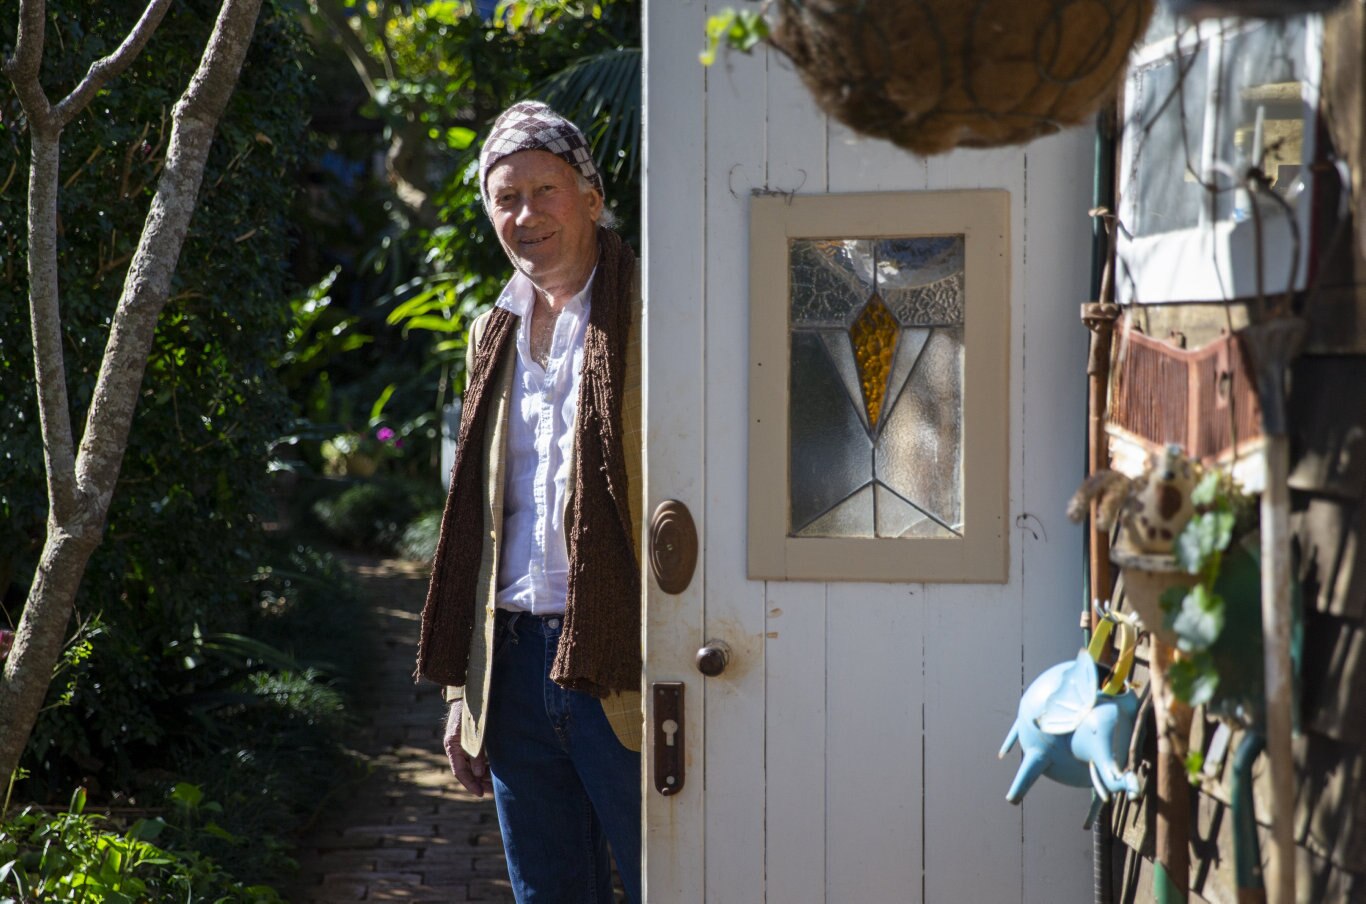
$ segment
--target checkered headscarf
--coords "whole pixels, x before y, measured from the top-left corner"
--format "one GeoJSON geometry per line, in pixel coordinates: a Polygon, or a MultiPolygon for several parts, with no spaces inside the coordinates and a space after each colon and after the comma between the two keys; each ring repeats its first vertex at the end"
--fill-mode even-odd
{"type": "Polygon", "coordinates": [[[482,148],[479,167],[481,192],[487,205],[487,179],[489,171],[497,162],[510,155],[525,150],[541,150],[553,153],[575,168],[601,195],[605,196],[602,180],[594,161],[585,137],[578,127],[541,102],[524,101],[513,105],[500,114],[482,148]]]}

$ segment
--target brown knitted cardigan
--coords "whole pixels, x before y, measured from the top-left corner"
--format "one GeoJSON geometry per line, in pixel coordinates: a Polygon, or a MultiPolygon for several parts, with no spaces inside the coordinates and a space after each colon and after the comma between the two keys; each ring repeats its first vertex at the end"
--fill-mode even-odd
{"type": "MultiPolygon", "coordinates": [[[[586,330],[575,430],[575,465],[572,480],[572,510],[567,513],[568,587],[564,625],[550,677],[559,685],[603,697],[613,690],[638,689],[641,671],[640,622],[641,579],[630,514],[621,418],[627,340],[631,324],[631,289],[635,255],[613,230],[598,228],[599,255],[586,330]]],[[[496,308],[489,317],[468,375],[454,467],[421,625],[417,674],[444,685],[465,686],[476,605],[482,605],[477,586],[483,539],[484,446],[494,378],[506,354],[515,353],[516,314],[496,308]]]]}

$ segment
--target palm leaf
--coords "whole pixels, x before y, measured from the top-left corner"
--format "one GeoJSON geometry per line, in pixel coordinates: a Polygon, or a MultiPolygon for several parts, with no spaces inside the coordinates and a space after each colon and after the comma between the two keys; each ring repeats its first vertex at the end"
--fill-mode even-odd
{"type": "Polygon", "coordinates": [[[535,96],[575,122],[586,133],[600,167],[615,178],[634,179],[639,161],[642,52],[640,48],[620,47],[581,58],[549,78],[536,89],[535,96]]]}

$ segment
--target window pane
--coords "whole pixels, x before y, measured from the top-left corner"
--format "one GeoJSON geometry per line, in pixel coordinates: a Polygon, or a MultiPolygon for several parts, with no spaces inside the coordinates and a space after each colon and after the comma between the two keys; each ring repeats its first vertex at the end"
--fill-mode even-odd
{"type": "Polygon", "coordinates": [[[939,524],[922,511],[911,505],[880,483],[875,488],[875,515],[877,536],[891,538],[913,537],[926,538],[954,538],[956,534],[939,524]]]}
{"type": "Polygon", "coordinates": [[[1227,34],[1223,51],[1225,64],[1220,71],[1220,90],[1214,111],[1217,131],[1215,154],[1220,165],[1210,179],[1217,188],[1216,205],[1218,219],[1245,220],[1251,218],[1250,199],[1245,190],[1236,189],[1236,179],[1259,157],[1275,191],[1285,196],[1304,163],[1304,122],[1312,115],[1303,97],[1305,71],[1304,17],[1256,24],[1249,30],[1227,34]]]}
{"type": "Polygon", "coordinates": [[[954,234],[861,240],[799,239],[790,241],[791,321],[789,531],[796,536],[897,537],[951,537],[962,528],[961,449],[965,236],[954,234]],[[875,470],[881,486],[871,484],[875,470]]]}
{"type": "Polygon", "coordinates": [[[872,459],[871,442],[848,391],[825,350],[825,344],[815,332],[797,331],[792,334],[789,412],[789,491],[790,531],[795,533],[849,497],[871,479],[872,459]]]}
{"type": "Polygon", "coordinates": [[[791,321],[794,325],[809,326],[823,325],[841,326],[847,323],[855,309],[861,306],[873,292],[871,242],[862,240],[827,240],[801,239],[790,242],[790,274],[792,313],[791,321]]]}
{"type": "Polygon", "coordinates": [[[1197,52],[1166,58],[1133,74],[1130,81],[1135,91],[1133,120],[1127,126],[1138,144],[1132,172],[1122,174],[1126,190],[1142,198],[1129,227],[1137,237],[1197,227],[1206,196],[1196,177],[1200,171],[1209,62],[1208,44],[1200,44],[1197,52]]]}
{"type": "Polygon", "coordinates": [[[964,238],[960,235],[925,236],[879,240],[875,244],[877,259],[877,288],[881,291],[915,288],[937,282],[962,271],[964,266],[964,238]]]}
{"type": "Polygon", "coordinates": [[[962,328],[937,329],[931,334],[905,387],[888,415],[876,451],[876,476],[898,494],[956,531],[962,531],[962,398],[963,334],[962,328]]]}
{"type": "Polygon", "coordinates": [[[871,484],[862,488],[852,497],[839,504],[832,510],[797,532],[797,537],[859,537],[870,538],[874,536],[874,490],[871,484]]]}

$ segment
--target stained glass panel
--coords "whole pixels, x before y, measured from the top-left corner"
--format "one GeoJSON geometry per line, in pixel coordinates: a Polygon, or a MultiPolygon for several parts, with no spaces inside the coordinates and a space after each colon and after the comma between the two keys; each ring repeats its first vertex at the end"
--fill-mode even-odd
{"type": "Polygon", "coordinates": [[[955,534],[932,519],[924,512],[902,499],[882,484],[875,484],[875,515],[877,536],[891,538],[908,537],[953,538],[955,534]]]}
{"type": "Polygon", "coordinates": [[[964,320],[964,275],[960,272],[931,283],[910,288],[885,290],[885,301],[903,326],[953,326],[962,324],[964,320]]]}
{"type": "Polygon", "coordinates": [[[790,278],[793,324],[807,326],[843,326],[874,291],[871,242],[862,240],[809,240],[794,240],[790,246],[790,278]]]}
{"type": "MultiPolygon", "coordinates": [[[[858,368],[851,339],[848,332],[844,330],[821,330],[812,334],[818,335],[823,342],[826,350],[842,380],[849,399],[859,399],[862,393],[858,368]]],[[[866,428],[868,426],[866,409],[861,405],[854,405],[866,428]]],[[[897,349],[897,361],[904,356],[906,342],[897,349]]],[[[894,365],[892,386],[899,388],[900,382],[896,382],[897,371],[894,365]]],[[[901,382],[905,381],[903,373],[901,382]]]]}
{"type": "Polygon", "coordinates": [[[837,505],[870,480],[872,468],[872,448],[868,433],[827,353],[821,340],[814,332],[793,332],[791,346],[789,478],[790,484],[790,530],[796,531],[837,505]]]}
{"type": "Polygon", "coordinates": [[[900,495],[954,529],[962,531],[962,396],[963,336],[961,328],[935,330],[929,338],[908,383],[893,408],[876,447],[876,477],[900,495]]]}
{"type": "Polygon", "coordinates": [[[888,388],[893,356],[899,331],[896,321],[881,300],[875,294],[863,308],[848,331],[853,347],[867,420],[873,429],[877,428],[888,388]]]}
{"type": "Polygon", "coordinates": [[[867,240],[794,239],[789,246],[791,368],[789,410],[789,530],[793,536],[954,538],[962,531],[962,391],[965,243],[962,234],[867,240]]]}
{"type": "Polygon", "coordinates": [[[798,537],[875,537],[874,510],[874,488],[870,483],[831,510],[795,533],[798,537]]]}
{"type": "Polygon", "coordinates": [[[964,270],[964,237],[959,235],[885,239],[873,243],[877,262],[877,290],[882,291],[914,288],[937,282],[964,270]]]}

